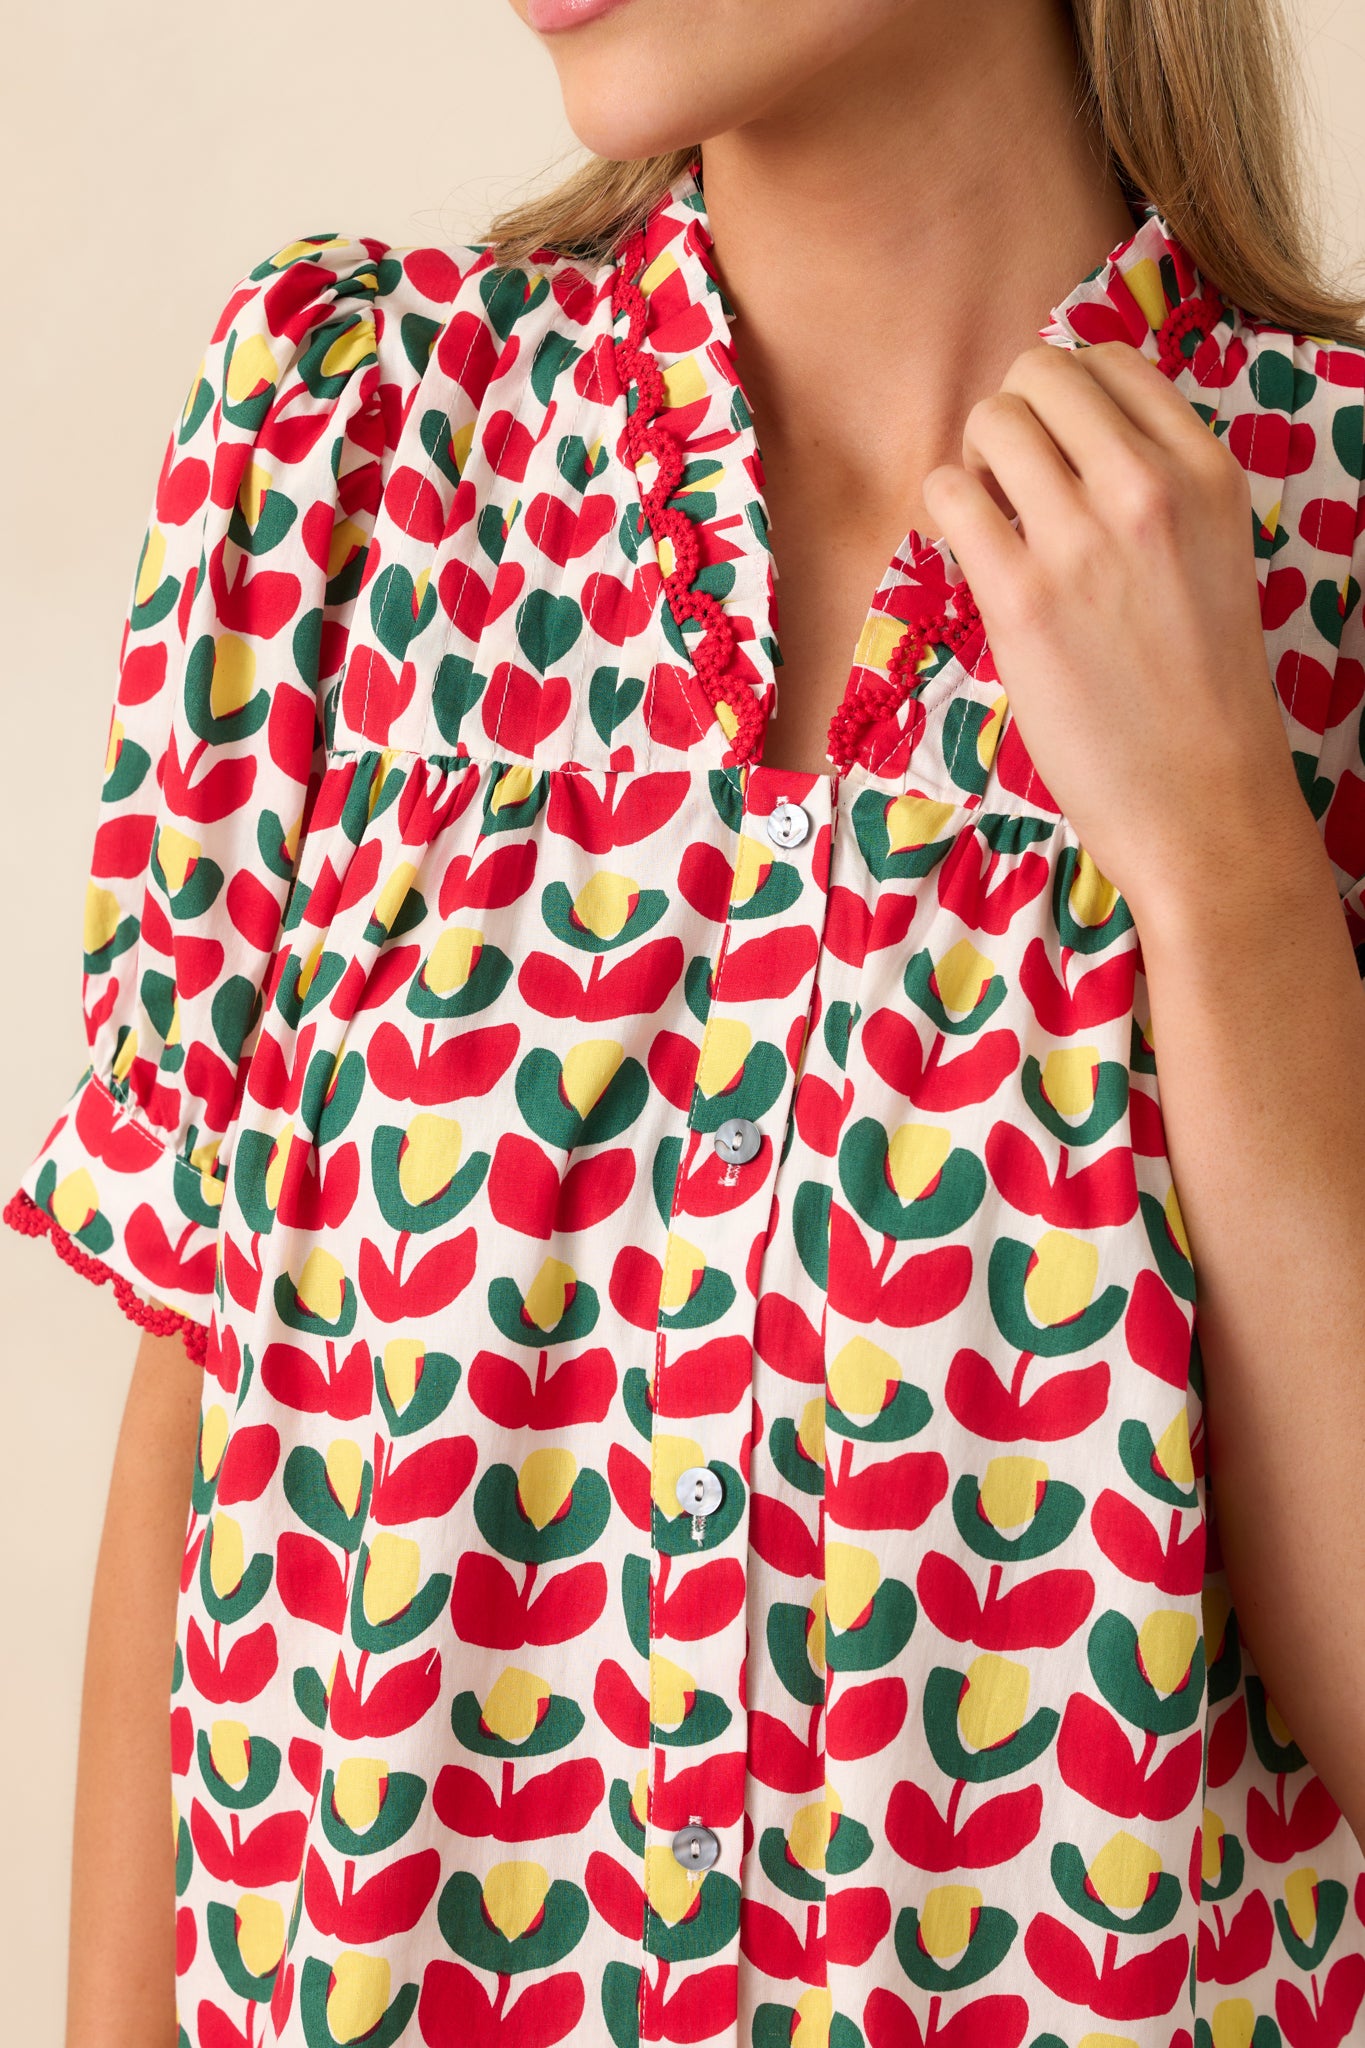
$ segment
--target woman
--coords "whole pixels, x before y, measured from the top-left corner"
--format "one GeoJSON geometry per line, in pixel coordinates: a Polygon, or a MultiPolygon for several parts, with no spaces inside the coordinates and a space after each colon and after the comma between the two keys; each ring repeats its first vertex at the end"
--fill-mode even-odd
{"type": "Polygon", "coordinates": [[[69,2043],[635,2043],[1214,2048],[1365,2041],[1365,1734],[1358,1332],[1365,1317],[1365,1038],[1361,308],[1309,279],[1288,184],[1284,71],[1255,0],[1056,9],[865,0],[513,0],[556,61],[574,129],[606,162],[467,248],[313,233],[266,257],[231,292],[168,447],[128,616],[84,938],[91,1061],[6,1213],[116,1292],[146,1332],[119,1447],[94,1605],[81,1754],[69,2043]],[[162,1798],[173,1784],[175,1917],[162,1798]]]}

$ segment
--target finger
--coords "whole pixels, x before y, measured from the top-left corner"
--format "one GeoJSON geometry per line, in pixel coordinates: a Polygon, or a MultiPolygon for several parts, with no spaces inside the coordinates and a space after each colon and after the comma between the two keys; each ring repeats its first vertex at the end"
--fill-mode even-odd
{"type": "Polygon", "coordinates": [[[987,472],[995,480],[1018,516],[1024,538],[1073,515],[1082,483],[1027,398],[1019,392],[1002,390],[977,403],[968,415],[963,437],[964,467],[983,481],[987,472]]]}
{"type": "Polygon", "coordinates": [[[990,606],[992,594],[1021,572],[1026,552],[1024,541],[1012,520],[1002,511],[979,478],[961,466],[949,464],[936,467],[922,479],[921,492],[934,523],[941,529],[983,613],[990,606]]]}
{"type": "MultiPolygon", "coordinates": [[[[1114,392],[1109,377],[1095,371],[1088,358],[1116,347],[1131,356],[1136,352],[1126,343],[1065,348],[1055,344],[1039,344],[1021,353],[1007,371],[1000,390],[1015,392],[1027,402],[1075,477],[1092,487],[1101,482],[1117,447],[1125,450],[1136,460],[1150,460],[1155,451],[1151,437],[1114,392]]],[[[1134,380],[1123,377],[1121,368],[1115,375],[1120,384],[1130,387],[1134,380]]],[[[1156,372],[1164,387],[1166,380],[1156,372]]]]}
{"type": "Polygon", "coordinates": [[[1112,341],[1065,351],[1078,367],[1085,370],[1098,395],[1108,399],[1118,415],[1137,435],[1145,437],[1178,458],[1208,439],[1211,430],[1201,414],[1157,364],[1128,342],[1112,341]]]}

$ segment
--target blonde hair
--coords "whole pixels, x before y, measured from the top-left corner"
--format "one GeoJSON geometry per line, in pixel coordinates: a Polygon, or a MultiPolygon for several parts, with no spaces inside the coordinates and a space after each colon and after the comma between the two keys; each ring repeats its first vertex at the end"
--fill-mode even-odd
{"type": "MultiPolygon", "coordinates": [[[[1069,0],[1080,63],[1080,115],[1098,124],[1116,175],[1129,197],[1153,202],[1200,269],[1229,300],[1258,320],[1318,338],[1365,343],[1365,298],[1336,287],[1321,267],[1322,195],[1307,169],[1302,139],[1307,127],[1299,53],[1278,0],[1069,0]]],[[[556,251],[596,262],[609,257],[698,154],[696,146],[631,161],[592,157],[550,191],[497,213],[485,237],[499,266],[521,265],[536,254],[556,251]]]]}

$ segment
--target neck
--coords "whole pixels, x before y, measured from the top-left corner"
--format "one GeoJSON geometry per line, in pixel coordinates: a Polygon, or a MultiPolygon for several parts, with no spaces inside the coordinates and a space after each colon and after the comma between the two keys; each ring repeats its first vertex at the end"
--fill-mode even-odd
{"type": "Polygon", "coordinates": [[[734,355],[758,424],[766,467],[819,459],[827,485],[906,502],[906,483],[941,462],[960,462],[962,425],[973,402],[998,386],[1015,354],[1034,343],[1053,305],[1131,231],[1134,219],[1093,130],[1076,113],[1081,76],[1068,10],[1052,0],[1020,0],[1008,7],[920,0],[897,22],[761,117],[704,142],[703,181],[717,267],[735,313],[734,355]]]}

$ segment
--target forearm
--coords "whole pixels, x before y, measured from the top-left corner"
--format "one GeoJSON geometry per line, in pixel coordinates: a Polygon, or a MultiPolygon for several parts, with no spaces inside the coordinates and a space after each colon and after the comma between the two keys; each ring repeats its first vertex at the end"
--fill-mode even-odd
{"type": "Polygon", "coordinates": [[[188,1358],[180,1336],[141,1339],[121,1425],[104,1521],[88,1627],[78,1759],[73,1850],[66,2048],[175,2048],[174,1863],[171,1818],[169,1711],[176,1602],[197,1438],[202,1369],[188,1358]]]}
{"type": "Polygon", "coordinates": [[[1137,910],[1168,1154],[1195,1269],[1197,1330],[1204,1364],[1208,1475],[1224,1561],[1242,1632],[1273,1701],[1359,1839],[1365,1842],[1365,1096],[1365,999],[1329,863],[1306,807],[1288,818],[1271,803],[1172,889],[1156,890],[1148,910],[1137,910]]]}

